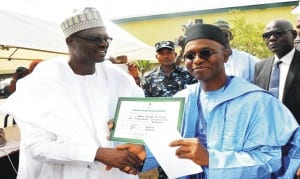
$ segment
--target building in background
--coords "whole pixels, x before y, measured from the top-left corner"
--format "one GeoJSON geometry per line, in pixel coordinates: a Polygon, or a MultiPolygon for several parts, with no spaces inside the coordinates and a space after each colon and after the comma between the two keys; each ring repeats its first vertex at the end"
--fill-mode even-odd
{"type": "MultiPolygon", "coordinates": [[[[125,18],[113,19],[112,21],[142,41],[150,45],[154,45],[154,43],[163,39],[176,39],[182,32],[182,25],[187,24],[187,23],[196,19],[203,19],[203,23],[209,23],[213,24],[217,19],[225,19],[229,20],[238,17],[245,17],[248,23],[260,23],[265,24],[271,20],[277,18],[290,20],[290,22],[295,23],[297,17],[290,12],[298,5],[298,1],[292,0],[287,0],[283,1],[275,0],[246,1],[242,0],[237,1],[225,0],[223,2],[228,1],[228,5],[224,5],[227,7],[221,7],[217,8],[218,4],[205,1],[205,5],[200,3],[204,0],[199,0],[198,3],[194,5],[194,10],[156,14],[144,16],[140,16],[125,18]],[[232,13],[232,11],[237,11],[239,12],[232,13]]],[[[172,6],[176,7],[175,2],[172,6]]],[[[156,7],[160,8],[159,3],[156,7]]]]}

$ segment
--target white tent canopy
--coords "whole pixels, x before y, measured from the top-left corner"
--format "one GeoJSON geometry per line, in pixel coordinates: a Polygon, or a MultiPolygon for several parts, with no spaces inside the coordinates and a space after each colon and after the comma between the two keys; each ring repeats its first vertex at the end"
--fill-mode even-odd
{"type": "Polygon", "coordinates": [[[121,55],[127,55],[128,59],[131,60],[151,60],[155,59],[155,48],[144,43],[123,30],[115,24],[110,21],[106,19],[105,20],[105,24],[107,28],[107,31],[109,34],[113,39],[113,40],[108,50],[108,55],[113,57],[121,55]]]}
{"type": "Polygon", "coordinates": [[[58,27],[54,23],[45,21],[35,18],[20,14],[0,9],[0,20],[2,24],[0,30],[0,42],[1,48],[0,55],[0,59],[34,59],[41,58],[46,59],[44,58],[48,56],[43,56],[47,53],[67,53],[67,49],[64,41],[63,34],[60,32],[58,27]],[[44,53],[40,53],[40,51],[45,51],[44,53]],[[31,51],[30,49],[35,49],[31,51]],[[20,47],[20,49],[16,48],[20,47]],[[33,51],[36,50],[36,52],[33,51]]]}
{"type": "MultiPolygon", "coordinates": [[[[0,9],[0,20],[2,23],[0,30],[0,68],[1,66],[0,74],[11,72],[16,68],[16,64],[27,67],[30,61],[34,59],[50,59],[59,55],[67,55],[68,50],[64,40],[65,39],[58,23],[44,20],[18,13],[0,9]],[[16,60],[19,62],[11,62],[16,60]]],[[[107,56],[111,56],[115,57],[121,55],[127,55],[129,60],[151,60],[155,58],[155,49],[152,47],[142,42],[120,28],[108,20],[104,20],[109,34],[113,39],[108,51],[107,56]]]]}

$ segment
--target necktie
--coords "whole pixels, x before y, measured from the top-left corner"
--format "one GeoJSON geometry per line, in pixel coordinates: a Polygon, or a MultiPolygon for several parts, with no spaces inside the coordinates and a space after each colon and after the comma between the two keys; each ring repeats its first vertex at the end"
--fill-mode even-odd
{"type": "Polygon", "coordinates": [[[274,97],[278,98],[279,96],[279,83],[280,71],[279,66],[282,62],[283,61],[279,61],[274,64],[274,65],[272,74],[270,80],[269,90],[274,97]]]}

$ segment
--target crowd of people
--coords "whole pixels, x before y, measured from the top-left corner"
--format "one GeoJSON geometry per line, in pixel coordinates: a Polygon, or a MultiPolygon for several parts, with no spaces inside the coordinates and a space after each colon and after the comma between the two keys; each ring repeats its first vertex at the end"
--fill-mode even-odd
{"type": "Polygon", "coordinates": [[[182,53],[185,66],[176,63],[177,55],[174,41],[163,39],[154,45],[159,66],[143,75],[144,80],[140,81],[137,66],[127,63],[126,56],[105,61],[106,53],[112,40],[97,9],[93,8],[85,8],[62,22],[61,26],[70,55],[67,59],[61,57],[41,63],[33,70],[28,71],[27,76],[21,79],[15,80],[17,87],[1,108],[1,111],[13,116],[21,131],[20,154],[18,179],[44,178],[82,178],[89,179],[104,178],[108,179],[151,178],[168,178],[147,146],[128,143],[116,143],[106,139],[113,125],[107,124],[114,116],[119,97],[184,97],[185,99],[181,132],[183,139],[170,141],[170,147],[177,147],[176,152],[171,155],[190,160],[202,167],[203,172],[192,175],[181,177],[182,179],[219,178],[237,179],[244,178],[250,179],[265,178],[300,178],[300,52],[294,47],[297,34],[291,23],[285,20],[272,20],[266,27],[262,37],[268,48],[275,55],[265,60],[260,60],[248,53],[230,47],[230,41],[234,38],[228,22],[219,19],[213,24],[198,23],[190,26],[185,32],[182,53]],[[128,71],[123,70],[115,65],[120,60],[128,66],[128,71]],[[146,173],[154,169],[154,173],[146,173]]]}

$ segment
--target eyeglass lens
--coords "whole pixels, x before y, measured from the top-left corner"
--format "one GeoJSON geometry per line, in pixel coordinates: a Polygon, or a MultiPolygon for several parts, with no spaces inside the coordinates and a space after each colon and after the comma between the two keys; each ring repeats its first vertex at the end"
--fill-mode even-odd
{"type": "Polygon", "coordinates": [[[112,38],[110,37],[105,37],[97,36],[99,37],[94,36],[93,38],[93,36],[89,37],[84,37],[76,35],[75,37],[77,37],[77,38],[92,42],[98,44],[102,43],[104,41],[110,44],[112,42],[112,38]]]}
{"type": "MultiPolygon", "coordinates": [[[[198,57],[203,59],[208,60],[211,56],[212,55],[215,53],[217,53],[209,49],[201,49],[198,54],[198,57]]],[[[190,60],[194,60],[195,59],[197,54],[194,52],[189,52],[184,55],[184,59],[190,60]]]]}
{"type": "Polygon", "coordinates": [[[272,36],[275,36],[273,37],[278,38],[285,34],[288,30],[277,30],[273,31],[267,32],[262,35],[263,39],[268,39],[272,36]]]}

